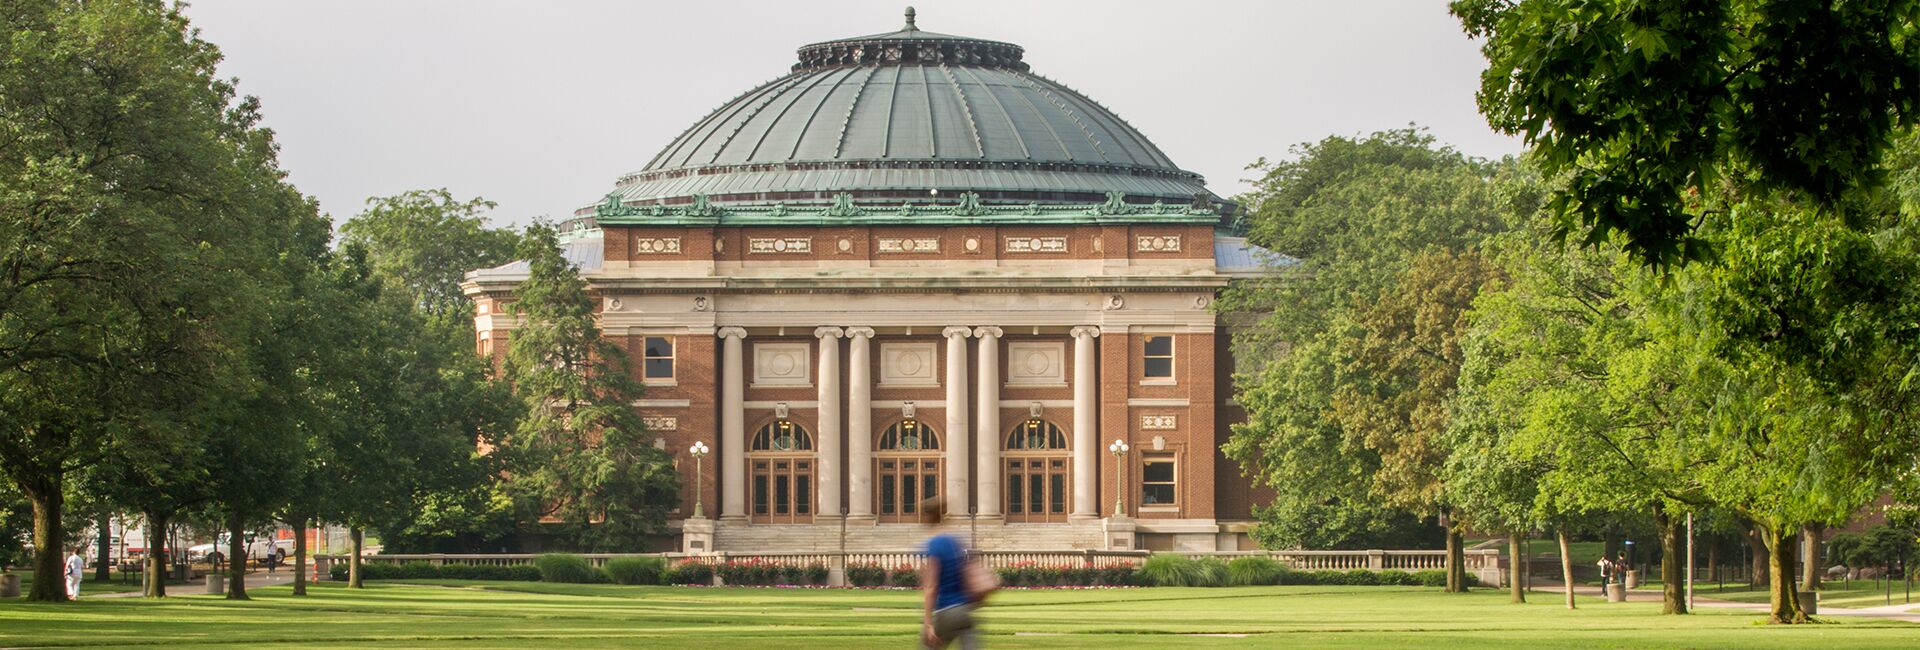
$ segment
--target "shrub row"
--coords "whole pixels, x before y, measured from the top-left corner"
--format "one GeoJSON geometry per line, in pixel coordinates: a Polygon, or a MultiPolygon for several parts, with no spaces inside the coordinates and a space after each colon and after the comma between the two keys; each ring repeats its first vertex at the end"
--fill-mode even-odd
{"type": "MultiPolygon", "coordinates": [[[[1412,572],[1397,570],[1372,571],[1367,569],[1300,571],[1294,570],[1271,558],[1258,556],[1240,557],[1226,563],[1219,558],[1198,558],[1169,554],[1155,554],[1142,564],[1135,582],[1153,586],[1181,586],[1204,587],[1266,585],[1420,586],[1442,587],[1447,583],[1444,570],[1427,570],[1412,572]]],[[[1472,575],[1467,575],[1470,586],[1476,583],[1472,575]]]]}
{"type": "Polygon", "coordinates": [[[789,585],[823,585],[827,583],[828,569],[825,565],[816,563],[803,566],[784,565],[755,560],[729,561],[717,566],[715,570],[727,585],[744,586],[789,585]]]}
{"type": "MultiPolygon", "coordinates": [[[[448,579],[514,581],[539,581],[542,577],[536,566],[515,566],[463,565],[458,564],[436,565],[423,561],[414,561],[400,564],[380,563],[362,563],[363,579],[376,580],[409,579],[448,579]]],[[[345,562],[332,565],[329,571],[332,580],[343,581],[348,579],[349,568],[345,562]]]]}

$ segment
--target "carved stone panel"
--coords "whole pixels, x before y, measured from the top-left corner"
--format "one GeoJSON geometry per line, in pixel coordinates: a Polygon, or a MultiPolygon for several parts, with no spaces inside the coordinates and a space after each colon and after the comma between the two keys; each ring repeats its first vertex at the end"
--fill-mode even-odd
{"type": "Polygon", "coordinates": [[[648,238],[643,237],[636,239],[635,252],[639,254],[680,254],[682,242],[680,237],[648,238]]]}
{"type": "Polygon", "coordinates": [[[810,385],[810,345],[803,343],[754,343],[753,384],[758,385],[810,385]]]}
{"type": "Polygon", "coordinates": [[[811,253],[811,238],[750,238],[748,252],[754,254],[811,253]]]}
{"type": "Polygon", "coordinates": [[[1044,237],[1007,237],[1005,241],[1005,251],[1011,253],[1058,253],[1067,251],[1067,238],[1063,236],[1046,236],[1044,237]]]}
{"type": "Polygon", "coordinates": [[[882,253],[938,253],[941,241],[937,238],[880,238],[878,242],[878,250],[882,253]]]}
{"type": "Polygon", "coordinates": [[[642,420],[645,427],[650,430],[660,432],[673,431],[677,431],[677,417],[671,416],[642,416],[642,420]]]}
{"type": "Polygon", "coordinates": [[[881,344],[881,383],[885,385],[931,386],[938,384],[936,363],[935,344],[930,342],[899,342],[881,344]]]}
{"type": "Polygon", "coordinates": [[[1136,252],[1177,252],[1181,250],[1181,235],[1149,236],[1136,236],[1136,252]]]}
{"type": "Polygon", "coordinates": [[[1143,415],[1141,418],[1141,430],[1173,430],[1178,428],[1177,419],[1177,415],[1143,415]]]}
{"type": "Polygon", "coordinates": [[[1007,348],[1007,384],[1012,385],[1065,385],[1064,344],[1059,342],[1009,342],[1007,348]]]}

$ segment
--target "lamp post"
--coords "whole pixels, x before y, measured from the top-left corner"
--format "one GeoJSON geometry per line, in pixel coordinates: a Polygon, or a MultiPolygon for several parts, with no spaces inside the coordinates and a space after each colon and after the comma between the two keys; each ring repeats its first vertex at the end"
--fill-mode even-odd
{"type": "Polygon", "coordinates": [[[1125,517],[1124,506],[1124,495],[1127,488],[1125,476],[1126,457],[1131,448],[1123,439],[1116,439],[1108,448],[1109,452],[1115,457],[1117,474],[1116,501],[1114,517],[1125,517]]]}
{"type": "Polygon", "coordinates": [[[696,501],[693,512],[693,518],[704,518],[703,507],[703,458],[710,453],[710,449],[704,442],[696,441],[689,449],[690,456],[695,460],[696,468],[696,479],[695,483],[696,501]]]}

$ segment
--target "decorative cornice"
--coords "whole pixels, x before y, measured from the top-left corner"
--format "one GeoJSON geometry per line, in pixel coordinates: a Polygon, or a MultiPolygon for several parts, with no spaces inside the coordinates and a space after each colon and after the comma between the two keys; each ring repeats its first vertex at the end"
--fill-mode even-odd
{"type": "Polygon", "coordinates": [[[964,192],[951,204],[919,204],[890,201],[862,206],[849,193],[837,193],[829,205],[790,205],[780,202],[763,205],[715,205],[704,195],[696,195],[691,204],[678,206],[624,204],[617,193],[611,193],[593,209],[598,225],[798,225],[908,224],[927,225],[1003,223],[1034,224],[1065,223],[1216,223],[1220,218],[1216,207],[1201,199],[1186,205],[1170,205],[1157,201],[1149,206],[1126,202],[1126,194],[1110,191],[1105,202],[1096,204],[1065,204],[983,205],[977,192],[964,192]]]}

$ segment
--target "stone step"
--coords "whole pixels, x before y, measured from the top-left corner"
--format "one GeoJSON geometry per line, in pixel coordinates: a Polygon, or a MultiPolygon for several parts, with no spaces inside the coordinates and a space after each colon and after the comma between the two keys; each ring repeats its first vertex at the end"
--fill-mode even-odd
{"type": "MultiPolygon", "coordinates": [[[[842,549],[841,526],[837,523],[797,524],[745,524],[722,522],[716,526],[714,549],[723,552],[830,552],[842,549]]],[[[974,526],[956,526],[943,529],[972,539],[975,547],[984,550],[1079,550],[1100,548],[1103,532],[1098,522],[1079,524],[994,524],[974,526]]],[[[849,524],[845,530],[845,549],[860,552],[907,551],[917,549],[935,530],[928,527],[912,524],[849,524]]]]}

